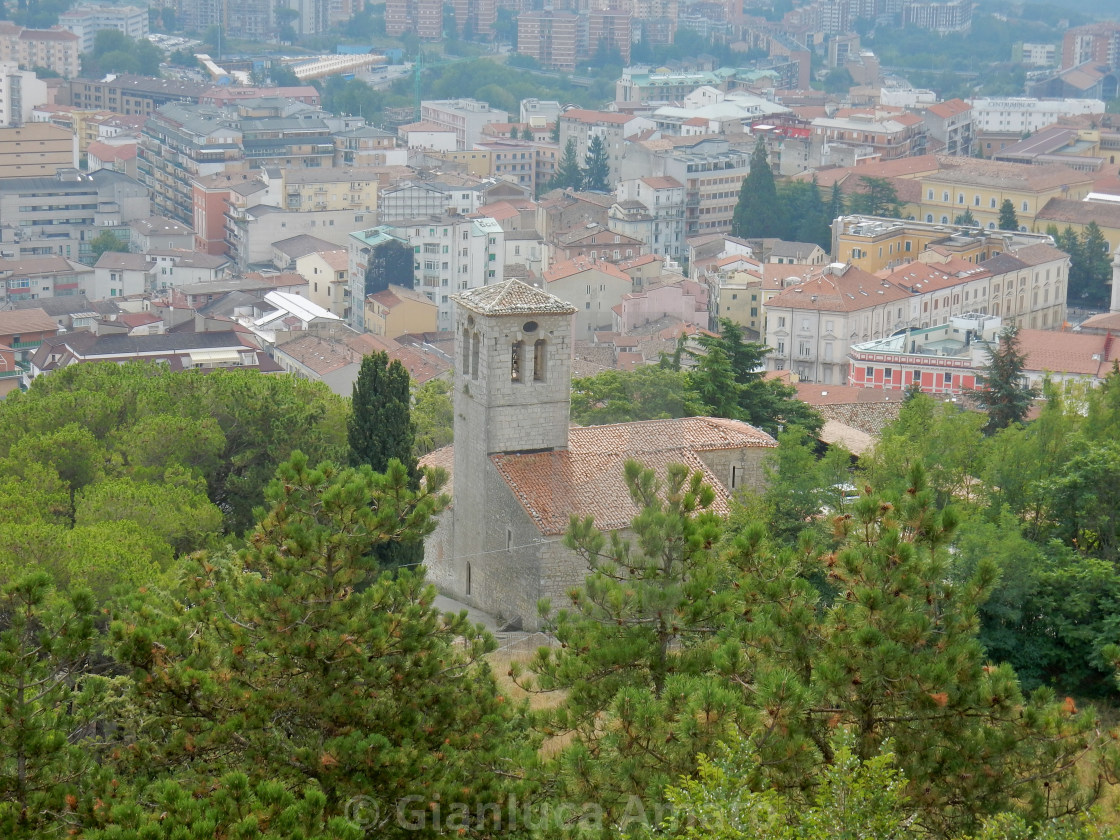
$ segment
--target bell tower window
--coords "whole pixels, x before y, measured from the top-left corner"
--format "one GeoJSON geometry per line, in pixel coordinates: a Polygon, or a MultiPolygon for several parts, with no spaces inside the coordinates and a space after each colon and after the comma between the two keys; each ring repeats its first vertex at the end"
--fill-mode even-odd
{"type": "Polygon", "coordinates": [[[511,381],[515,383],[523,383],[523,362],[524,342],[519,340],[512,343],[511,354],[511,381]]]}
{"type": "Polygon", "coordinates": [[[538,339],[534,344],[534,355],[533,378],[534,382],[544,382],[546,377],[545,375],[546,367],[546,341],[543,339],[538,339]]]}

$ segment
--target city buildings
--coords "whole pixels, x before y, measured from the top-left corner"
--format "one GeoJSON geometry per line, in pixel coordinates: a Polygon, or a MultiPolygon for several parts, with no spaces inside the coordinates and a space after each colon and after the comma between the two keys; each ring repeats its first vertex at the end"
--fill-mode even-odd
{"type": "Polygon", "coordinates": [[[579,16],[569,11],[528,11],[520,13],[517,18],[518,36],[518,53],[535,59],[543,67],[570,73],[574,71],[576,62],[583,54],[580,41],[581,20],[579,16]]]}
{"type": "Polygon", "coordinates": [[[483,127],[488,124],[509,122],[509,115],[505,111],[493,108],[487,103],[472,99],[457,99],[453,100],[426,100],[421,103],[421,120],[455,131],[458,150],[469,149],[483,139],[483,127]]]}
{"type": "Polygon", "coordinates": [[[437,330],[450,330],[452,314],[451,295],[458,291],[473,289],[504,279],[505,232],[495,220],[485,217],[468,218],[458,215],[437,215],[392,222],[387,226],[395,237],[408,243],[414,254],[414,289],[438,305],[437,330]]]}
{"type": "Polygon", "coordinates": [[[0,63],[0,127],[19,127],[30,121],[33,109],[48,100],[47,85],[31,70],[21,70],[15,62],[5,61],[0,63]]]}
{"type": "Polygon", "coordinates": [[[386,0],[385,9],[385,29],[387,36],[398,37],[406,33],[415,33],[421,40],[430,41],[440,40],[443,36],[443,4],[438,0],[386,0]]]}
{"type": "Polygon", "coordinates": [[[23,69],[44,68],[54,72],[67,79],[77,75],[79,70],[80,38],[73,33],[60,28],[48,29],[28,29],[6,21],[0,21],[0,61],[15,62],[23,69]]]}
{"type": "Polygon", "coordinates": [[[15,259],[47,255],[56,255],[77,260],[90,260],[89,244],[99,232],[110,231],[126,244],[130,238],[129,222],[152,216],[147,190],[135,180],[123,174],[103,169],[91,174],[82,174],[76,169],[61,169],[53,176],[13,177],[0,179],[0,253],[15,259]]]}
{"type": "Polygon", "coordinates": [[[116,30],[133,39],[145,38],[149,30],[149,18],[147,9],[130,6],[80,6],[61,13],[58,18],[58,26],[76,35],[79,39],[79,52],[86,53],[93,53],[97,31],[116,30]]]}

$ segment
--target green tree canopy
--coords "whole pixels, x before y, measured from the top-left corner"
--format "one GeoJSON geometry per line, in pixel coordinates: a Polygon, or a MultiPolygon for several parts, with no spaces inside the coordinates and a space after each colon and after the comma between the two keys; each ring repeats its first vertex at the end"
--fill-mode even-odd
{"type": "Polygon", "coordinates": [[[988,434],[1023,420],[1030,408],[1036,393],[1034,388],[1026,385],[1023,373],[1026,359],[1019,347],[1017,327],[1007,326],[1000,334],[997,345],[990,349],[990,358],[981,371],[979,378],[980,389],[974,393],[974,397],[981,408],[988,412],[988,422],[984,429],[988,434]]]}
{"type": "Polygon", "coordinates": [[[581,188],[583,181],[583,172],[578,162],[576,147],[574,139],[569,139],[564,148],[563,154],[557,165],[555,174],[549,185],[549,189],[570,189],[577,190],[581,188]]]}
{"type": "Polygon", "coordinates": [[[741,187],[739,198],[732,218],[732,231],[734,235],[749,238],[759,238],[779,235],[781,224],[777,192],[773,174],[769,161],[769,152],[764,140],[760,135],[750,159],[750,170],[741,187]]]}
{"type": "Polygon", "coordinates": [[[1004,199],[999,208],[998,229],[1010,231],[1018,231],[1020,226],[1015,210],[1014,206],[1010,199],[1004,199]]]}
{"type": "Polygon", "coordinates": [[[600,135],[595,135],[589,143],[584,168],[584,189],[591,191],[604,192],[610,191],[610,172],[609,161],[605,144],[600,135]]]}
{"type": "MultiPolygon", "coordinates": [[[[133,670],[128,707],[119,722],[121,739],[133,746],[119,753],[116,771],[134,779],[141,770],[173,780],[188,790],[219,785],[226,772],[243,773],[251,790],[266,782],[314,798],[316,821],[350,817],[353,798],[360,797],[385,819],[376,826],[382,836],[410,836],[394,819],[400,801],[466,803],[470,806],[469,834],[481,837],[496,817],[477,804],[505,801],[521,784],[508,770],[532,762],[526,751],[521,709],[501,695],[482,657],[494,644],[463,616],[443,615],[432,606],[436,591],[423,581],[423,570],[380,575],[372,550],[378,544],[425,536],[447,499],[437,495],[443,477],[430,473],[424,489],[414,492],[408,470],[394,459],[384,474],[326,464],[313,469],[298,452],[279,471],[268,491],[269,507],[239,555],[193,555],[174,590],[142,593],[112,626],[117,653],[133,670]]],[[[106,793],[104,812],[138,802],[135,787],[106,793]]]]}

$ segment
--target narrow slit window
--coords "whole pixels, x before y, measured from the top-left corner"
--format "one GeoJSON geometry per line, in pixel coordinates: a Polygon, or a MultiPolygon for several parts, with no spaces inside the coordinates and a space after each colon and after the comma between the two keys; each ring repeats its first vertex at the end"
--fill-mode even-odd
{"type": "Polygon", "coordinates": [[[469,330],[464,329],[462,339],[462,372],[464,376],[469,375],[470,369],[471,338],[469,330]]]}
{"type": "Polygon", "coordinates": [[[545,371],[546,359],[546,340],[540,339],[534,343],[534,364],[533,379],[537,382],[544,382],[546,377],[545,371]]]}
{"type": "Polygon", "coordinates": [[[473,379],[478,379],[478,373],[480,350],[480,337],[477,332],[472,335],[471,346],[471,375],[473,379]]]}
{"type": "Polygon", "coordinates": [[[511,381],[515,383],[519,383],[523,382],[523,356],[524,344],[521,340],[512,343],[511,362],[511,381]]]}

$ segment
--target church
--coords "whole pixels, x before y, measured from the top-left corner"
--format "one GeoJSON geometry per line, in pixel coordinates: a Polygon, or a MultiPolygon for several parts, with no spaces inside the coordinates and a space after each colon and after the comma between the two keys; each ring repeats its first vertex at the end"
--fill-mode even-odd
{"type": "Polygon", "coordinates": [[[441,592],[497,617],[501,621],[534,630],[539,624],[537,601],[546,597],[559,606],[570,589],[581,584],[589,571],[585,561],[562,545],[570,517],[589,518],[603,531],[626,529],[637,512],[624,481],[623,464],[633,458],[663,477],[669,464],[680,463],[700,472],[716,492],[715,510],[726,514],[734,490],[762,487],[764,455],[778,444],[771,436],[747,424],[727,419],[700,417],[580,427],[569,424],[574,306],[516,279],[455,294],[454,445],[427,455],[421,464],[449,468],[452,503],[424,545],[429,578],[441,592]]]}

